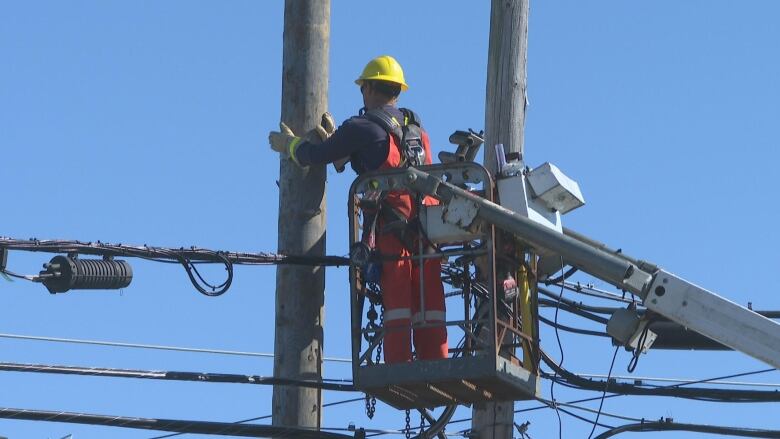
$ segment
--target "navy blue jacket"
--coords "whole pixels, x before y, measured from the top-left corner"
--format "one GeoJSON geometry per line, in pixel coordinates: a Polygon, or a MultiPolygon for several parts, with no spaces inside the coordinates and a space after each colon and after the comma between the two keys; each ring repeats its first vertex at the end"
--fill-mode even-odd
{"type": "MultiPolygon", "coordinates": [[[[348,119],[335,131],[331,137],[321,144],[314,144],[307,142],[300,143],[295,150],[295,157],[302,166],[331,163],[346,156],[350,156],[352,169],[358,174],[374,170],[383,164],[388,154],[389,142],[389,135],[381,126],[362,115],[358,115],[348,119]]],[[[382,108],[398,119],[403,121],[403,113],[397,108],[386,104],[382,108]]]]}

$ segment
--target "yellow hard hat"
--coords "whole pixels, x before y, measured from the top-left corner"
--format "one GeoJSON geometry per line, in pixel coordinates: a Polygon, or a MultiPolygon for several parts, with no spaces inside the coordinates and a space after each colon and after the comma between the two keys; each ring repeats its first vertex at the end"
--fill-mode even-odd
{"type": "Polygon", "coordinates": [[[355,83],[361,86],[364,80],[379,80],[394,83],[400,85],[402,91],[406,91],[409,86],[405,83],[403,71],[399,63],[391,56],[384,55],[372,59],[365,67],[362,73],[355,83]]]}

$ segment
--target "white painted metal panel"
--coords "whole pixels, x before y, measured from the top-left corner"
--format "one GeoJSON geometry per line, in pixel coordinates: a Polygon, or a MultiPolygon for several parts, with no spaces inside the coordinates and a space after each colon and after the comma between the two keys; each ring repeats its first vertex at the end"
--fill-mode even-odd
{"type": "MultiPolygon", "coordinates": [[[[432,242],[438,244],[446,244],[470,241],[480,237],[480,233],[473,233],[459,226],[444,221],[443,217],[445,207],[441,205],[424,206],[422,210],[422,223],[425,229],[426,237],[432,242]]],[[[458,221],[454,217],[452,221],[458,221]]]]}
{"type": "Polygon", "coordinates": [[[563,214],[582,206],[585,202],[578,184],[567,176],[554,165],[548,162],[528,172],[527,179],[536,198],[537,197],[548,207],[556,210],[563,214]]]}
{"type": "Polygon", "coordinates": [[[780,324],[702,288],[664,270],[659,270],[656,274],[645,299],[645,305],[650,309],[684,326],[736,350],[751,356],[776,368],[780,368],[780,324]]]}
{"type": "Polygon", "coordinates": [[[518,175],[511,177],[502,179],[497,181],[500,205],[505,208],[517,213],[558,232],[562,234],[562,226],[559,212],[551,209],[539,200],[533,198],[529,187],[524,176],[518,175]]]}

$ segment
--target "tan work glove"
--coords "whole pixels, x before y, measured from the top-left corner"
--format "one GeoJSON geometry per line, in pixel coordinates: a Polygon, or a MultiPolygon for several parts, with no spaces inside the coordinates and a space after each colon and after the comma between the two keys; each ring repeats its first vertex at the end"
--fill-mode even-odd
{"type": "MultiPolygon", "coordinates": [[[[311,130],[309,134],[316,132],[323,142],[332,135],[336,128],[335,126],[335,122],[332,116],[329,112],[323,113],[320,126],[316,127],[315,129],[311,130]]],[[[345,166],[350,160],[350,156],[333,161],[333,166],[339,174],[345,170],[345,166]]]]}
{"type": "Polygon", "coordinates": [[[326,140],[334,133],[336,129],[334,120],[332,116],[329,112],[322,113],[320,125],[311,130],[310,133],[316,133],[322,143],[326,140]]]}
{"type": "Polygon", "coordinates": [[[295,147],[302,141],[302,138],[296,136],[288,126],[284,122],[280,122],[280,131],[271,131],[269,134],[269,141],[271,148],[286,157],[291,157],[297,164],[294,154],[295,147]]]}
{"type": "Polygon", "coordinates": [[[322,114],[320,125],[309,131],[303,138],[296,136],[288,126],[282,122],[280,124],[280,132],[273,131],[269,133],[269,142],[272,149],[293,160],[296,164],[300,165],[295,156],[295,150],[300,143],[304,140],[311,143],[318,144],[330,137],[335,130],[335,123],[330,113],[326,112],[322,114]]]}

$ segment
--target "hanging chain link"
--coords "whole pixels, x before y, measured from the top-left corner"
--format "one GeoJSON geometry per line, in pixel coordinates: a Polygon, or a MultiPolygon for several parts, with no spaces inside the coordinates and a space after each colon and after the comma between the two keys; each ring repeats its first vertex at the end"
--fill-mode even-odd
{"type": "Polygon", "coordinates": [[[373,419],[376,409],[376,399],[374,396],[366,394],[365,397],[365,410],[366,414],[369,419],[373,419]]]}
{"type": "MultiPolygon", "coordinates": [[[[366,325],[366,329],[376,329],[377,325],[376,320],[378,316],[375,305],[372,301],[368,310],[366,313],[366,317],[368,321],[366,325]]],[[[372,343],[376,336],[376,332],[364,332],[364,338],[367,342],[372,343]]]]}
{"type": "Polygon", "coordinates": [[[420,432],[419,437],[423,438],[424,437],[425,425],[425,420],[424,411],[421,410],[420,413],[420,432]]]}
{"type": "MultiPolygon", "coordinates": [[[[368,321],[367,328],[379,330],[383,324],[384,308],[379,300],[380,310],[377,314],[376,305],[379,289],[377,285],[370,283],[367,288],[373,293],[369,298],[370,307],[366,314],[368,321]],[[375,322],[379,318],[379,325],[375,322]]],[[[365,399],[365,411],[368,418],[373,420],[376,410],[376,397],[372,395],[366,394],[365,399]]],[[[382,352],[382,342],[381,339],[377,346],[376,351],[375,364],[379,364],[382,352]]],[[[372,334],[364,334],[366,341],[372,344],[379,335],[379,333],[375,332],[372,334]]]]}
{"type": "Polygon", "coordinates": [[[405,437],[406,439],[410,439],[411,437],[410,411],[408,408],[405,412],[405,437]]]}
{"type": "MultiPolygon", "coordinates": [[[[376,349],[376,354],[375,363],[378,364],[380,363],[383,347],[383,339],[379,341],[379,342],[376,349]]],[[[380,309],[379,322],[379,328],[383,328],[384,320],[384,305],[381,305],[380,309]]]]}

